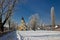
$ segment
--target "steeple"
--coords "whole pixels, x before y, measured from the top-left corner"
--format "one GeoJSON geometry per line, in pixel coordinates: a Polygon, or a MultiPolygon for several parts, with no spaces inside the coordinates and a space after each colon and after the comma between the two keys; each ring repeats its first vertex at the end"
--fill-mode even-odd
{"type": "Polygon", "coordinates": [[[23,16],[22,19],[23,20],[24,20],[23,16]]]}
{"type": "Polygon", "coordinates": [[[25,23],[24,17],[22,17],[21,22],[21,23],[25,23]]]}

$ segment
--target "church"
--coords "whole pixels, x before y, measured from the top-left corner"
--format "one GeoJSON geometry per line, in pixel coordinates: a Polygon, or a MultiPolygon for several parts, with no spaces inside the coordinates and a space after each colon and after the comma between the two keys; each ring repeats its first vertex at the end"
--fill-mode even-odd
{"type": "Polygon", "coordinates": [[[18,30],[22,31],[26,31],[27,30],[27,26],[25,22],[24,17],[22,17],[20,27],[19,25],[18,30]]]}

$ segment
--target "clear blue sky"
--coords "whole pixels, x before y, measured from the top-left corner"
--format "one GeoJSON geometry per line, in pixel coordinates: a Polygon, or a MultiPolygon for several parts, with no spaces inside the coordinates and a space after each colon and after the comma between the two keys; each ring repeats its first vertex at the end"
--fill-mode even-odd
{"type": "Polygon", "coordinates": [[[50,11],[52,6],[54,6],[55,10],[55,15],[56,19],[55,17],[56,21],[55,19],[56,23],[56,24],[60,24],[60,0],[20,0],[16,8],[16,12],[15,10],[13,17],[14,21],[17,21],[15,22],[20,23],[22,15],[27,23],[29,21],[29,17],[34,14],[37,13],[39,14],[40,18],[40,20],[41,18],[43,22],[47,24],[51,24],[50,11]]]}

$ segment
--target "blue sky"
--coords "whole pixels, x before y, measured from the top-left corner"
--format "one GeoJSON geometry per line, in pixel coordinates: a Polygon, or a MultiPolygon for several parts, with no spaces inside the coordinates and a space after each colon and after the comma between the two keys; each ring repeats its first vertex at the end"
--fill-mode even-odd
{"type": "Polygon", "coordinates": [[[40,18],[43,22],[43,23],[50,24],[51,24],[50,11],[52,6],[54,6],[55,12],[55,17],[56,21],[55,19],[56,23],[56,24],[60,24],[60,0],[20,0],[16,8],[16,12],[15,10],[13,17],[14,21],[17,21],[15,22],[20,23],[22,15],[27,23],[29,21],[29,17],[34,14],[37,13],[39,14],[40,18]]]}

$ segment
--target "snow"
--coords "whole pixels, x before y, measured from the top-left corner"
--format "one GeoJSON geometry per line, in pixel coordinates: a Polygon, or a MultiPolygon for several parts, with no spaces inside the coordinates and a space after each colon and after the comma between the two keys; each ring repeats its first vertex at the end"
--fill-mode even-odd
{"type": "Polygon", "coordinates": [[[56,28],[58,28],[57,24],[55,27],[56,28]]]}
{"type": "Polygon", "coordinates": [[[60,32],[58,31],[15,31],[10,33],[6,35],[5,35],[2,37],[0,37],[0,40],[60,40],[60,32]]]}
{"type": "Polygon", "coordinates": [[[0,36],[0,40],[18,40],[17,36],[15,31],[13,32],[12,32],[8,34],[1,37],[0,36]]]}

